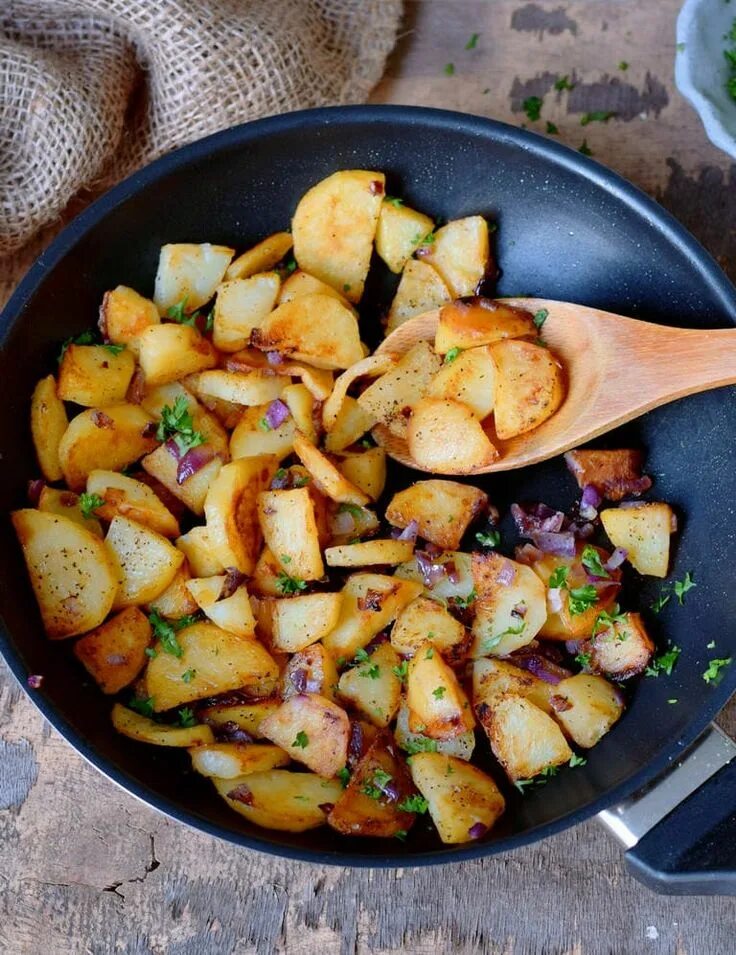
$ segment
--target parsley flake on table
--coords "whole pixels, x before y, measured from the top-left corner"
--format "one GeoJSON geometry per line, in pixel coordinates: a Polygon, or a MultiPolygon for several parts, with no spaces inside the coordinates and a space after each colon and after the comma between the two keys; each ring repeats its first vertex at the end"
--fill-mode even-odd
{"type": "Polygon", "coordinates": [[[625,60],[621,60],[618,64],[618,69],[621,71],[627,71],[629,67],[629,63],[625,60]]]}
{"type": "Polygon", "coordinates": [[[702,675],[703,680],[707,683],[717,683],[720,679],[720,671],[732,662],[732,657],[724,658],[710,660],[708,667],[702,675]]]}
{"type": "Polygon", "coordinates": [[[522,108],[527,117],[531,121],[536,121],[540,119],[541,114],[541,110],[543,106],[543,98],[536,96],[530,96],[523,101],[522,108]]]}
{"type": "Polygon", "coordinates": [[[668,676],[672,673],[674,667],[681,653],[681,648],[677,646],[672,647],[653,659],[651,663],[645,670],[645,675],[651,677],[657,677],[662,673],[668,676]]]}
{"type": "Polygon", "coordinates": [[[556,124],[555,124],[547,120],[546,125],[546,130],[547,134],[552,135],[559,135],[559,129],[556,124]]]}
{"type": "Polygon", "coordinates": [[[428,801],[421,795],[406,796],[398,805],[397,808],[402,811],[422,814],[426,813],[428,809],[428,801]]]}
{"type": "Polygon", "coordinates": [[[593,151],[589,147],[587,143],[587,139],[584,139],[578,150],[581,154],[589,157],[593,156],[593,151]]]}
{"type": "Polygon", "coordinates": [[[276,578],[275,585],[280,594],[287,596],[295,594],[306,589],[307,585],[306,580],[291,576],[282,570],[276,578]]]}
{"type": "Polygon", "coordinates": [[[565,75],[557,80],[554,84],[554,89],[559,92],[567,90],[568,91],[573,90],[576,84],[575,84],[570,81],[569,75],[565,75]]]}
{"type": "Polygon", "coordinates": [[[309,744],[309,739],[307,734],[303,731],[298,731],[292,745],[293,747],[305,749],[309,744]]]}
{"type": "Polygon", "coordinates": [[[175,399],[173,407],[165,404],[161,410],[161,419],[157,427],[156,436],[157,440],[162,441],[173,439],[181,455],[205,442],[204,434],[195,430],[192,415],[189,409],[189,404],[185,396],[181,395],[175,399]]]}
{"type": "Polygon", "coordinates": [[[671,598],[671,594],[664,588],[662,591],[654,601],[650,605],[650,607],[654,613],[659,613],[667,604],[671,598]]]}
{"type": "Polygon", "coordinates": [[[480,35],[479,33],[473,33],[468,40],[465,45],[465,50],[472,50],[476,48],[480,35]]]}
{"type": "Polygon", "coordinates": [[[105,500],[95,493],[82,492],[79,497],[79,506],[84,518],[90,519],[94,516],[93,511],[105,504],[105,500]]]}
{"type": "Polygon", "coordinates": [[[444,66],[443,71],[446,76],[453,76],[455,73],[455,67],[453,62],[449,62],[444,66]]]}
{"type": "Polygon", "coordinates": [[[603,111],[599,110],[585,113],[581,116],[580,125],[582,126],[586,126],[593,122],[598,122],[607,123],[609,119],[610,119],[617,115],[614,111],[603,111]]]}

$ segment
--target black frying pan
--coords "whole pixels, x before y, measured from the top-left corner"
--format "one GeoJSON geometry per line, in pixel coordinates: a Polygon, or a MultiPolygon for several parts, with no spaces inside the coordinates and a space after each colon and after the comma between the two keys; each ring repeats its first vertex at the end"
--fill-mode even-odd
{"type": "MultiPolygon", "coordinates": [[[[573,301],[661,323],[709,328],[736,324],[736,292],[707,253],[666,212],[616,175],[565,147],[515,128],[461,114],[403,107],[357,107],[300,112],[237,127],[172,153],[122,183],[73,221],[31,269],[3,313],[1,367],[4,402],[0,416],[1,514],[24,503],[26,482],[36,472],[27,421],[33,383],[52,367],[61,339],[94,324],[103,291],[123,282],[150,295],[161,243],[208,240],[241,248],[288,224],[298,198],[312,183],[339,168],[360,167],[386,170],[389,191],[435,217],[451,218],[479,212],[498,222],[499,295],[526,294],[573,301]]],[[[126,789],[167,814],[236,844],[294,858],[348,865],[402,866],[457,861],[502,851],[539,839],[601,811],[654,779],[700,735],[736,688],[736,665],[726,668],[719,686],[708,685],[701,677],[710,657],[736,657],[736,595],[733,571],[736,538],[731,510],[736,491],[736,402],[732,391],[721,390],[692,397],[654,412],[601,444],[644,446],[656,496],[673,504],[680,515],[673,574],[693,571],[697,585],[681,608],[672,600],[660,618],[647,613],[660,584],[647,579],[625,596],[626,606],[643,608],[662,647],[668,639],[683,649],[673,676],[641,681],[622,720],[589,755],[587,763],[522,796],[510,789],[503,823],[484,841],[456,848],[444,847],[420,824],[406,842],[344,839],[326,828],[298,836],[251,828],[220,801],[207,781],[189,771],[187,754],[137,744],[114,733],[109,721],[110,703],[85,676],[65,643],[46,641],[9,520],[0,519],[0,647],[12,671],[24,685],[28,673],[44,674],[43,689],[30,693],[46,717],[79,752],[126,789]]],[[[657,826],[628,854],[634,867],[666,891],[733,891],[736,884],[736,761],[715,776],[686,805],[657,826]]],[[[543,500],[561,509],[570,506],[576,490],[560,459],[522,471],[477,481],[504,512],[514,499],[543,500]]],[[[366,294],[364,316],[390,297],[389,277],[379,273],[366,294]]],[[[364,339],[376,343],[379,330],[364,321],[364,339]]],[[[393,487],[412,476],[396,467],[391,472],[393,487]]],[[[504,541],[513,545],[513,531],[504,523],[504,541]]]]}

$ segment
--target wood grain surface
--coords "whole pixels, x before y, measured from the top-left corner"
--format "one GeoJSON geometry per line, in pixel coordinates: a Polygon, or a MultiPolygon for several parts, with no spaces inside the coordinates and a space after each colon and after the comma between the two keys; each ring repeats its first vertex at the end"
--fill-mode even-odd
{"type": "MultiPolygon", "coordinates": [[[[0,953],[11,955],[164,955],[294,952],[326,955],[370,952],[604,955],[684,953],[688,955],[730,955],[736,951],[736,901],[725,899],[659,898],[626,875],[620,849],[594,821],[507,856],[450,868],[385,872],[321,868],[278,860],[236,849],[163,818],[121,791],[84,762],[48,726],[4,670],[0,674],[0,953]]],[[[635,182],[669,208],[736,277],[736,166],[708,144],[696,115],[673,87],[674,25],[680,0],[601,0],[525,3],[521,0],[426,0],[408,3],[405,30],[373,101],[441,106],[522,123],[521,102],[529,95],[545,96],[541,122],[529,125],[543,132],[548,119],[559,128],[559,139],[577,148],[585,138],[594,155],[635,182]],[[581,115],[591,110],[616,111],[613,120],[580,127],[581,115]],[[567,74],[576,84],[572,92],[554,93],[553,82],[567,74]],[[473,33],[481,34],[474,49],[464,49],[473,33]]],[[[733,700],[721,723],[736,732],[736,707],[733,700]]]]}

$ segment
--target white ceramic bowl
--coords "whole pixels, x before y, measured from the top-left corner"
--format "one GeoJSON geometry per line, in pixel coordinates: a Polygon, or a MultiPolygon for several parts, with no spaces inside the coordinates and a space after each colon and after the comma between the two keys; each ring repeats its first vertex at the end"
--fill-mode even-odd
{"type": "Polygon", "coordinates": [[[730,70],[723,52],[728,44],[724,37],[730,30],[736,18],[736,4],[722,0],[685,0],[677,21],[677,46],[675,77],[677,87],[699,114],[709,138],[719,148],[736,158],[736,102],[725,89],[730,70]]]}

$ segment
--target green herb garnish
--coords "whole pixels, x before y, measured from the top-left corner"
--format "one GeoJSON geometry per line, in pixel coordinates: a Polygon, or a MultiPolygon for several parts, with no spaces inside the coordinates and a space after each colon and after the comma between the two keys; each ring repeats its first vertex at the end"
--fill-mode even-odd
{"type": "Polygon", "coordinates": [[[305,749],[309,744],[309,739],[307,734],[303,731],[299,731],[296,735],[295,739],[292,744],[292,747],[305,749]]]}
{"type": "Polygon", "coordinates": [[[724,658],[710,660],[707,670],[702,675],[702,677],[706,683],[715,683],[719,682],[721,669],[727,666],[732,662],[732,657],[724,658]]]}
{"type": "Polygon", "coordinates": [[[578,150],[582,155],[590,157],[593,156],[593,151],[589,147],[587,143],[587,139],[584,139],[578,150]]]}
{"type": "Polygon", "coordinates": [[[587,759],[576,754],[573,754],[569,761],[568,765],[572,768],[585,765],[587,763],[587,759]]]}
{"type": "Polygon", "coordinates": [[[620,71],[624,71],[628,70],[629,66],[628,62],[624,60],[623,60],[618,63],[618,68],[620,71]]]}
{"type": "Polygon", "coordinates": [[[554,89],[557,91],[572,90],[576,84],[570,82],[569,75],[565,75],[559,79],[554,83],[554,89]]]}
{"type": "Polygon", "coordinates": [[[588,572],[593,576],[601,578],[609,578],[610,574],[603,566],[598,552],[592,545],[586,545],[582,553],[581,562],[588,572]]]}
{"type": "Polygon", "coordinates": [[[196,676],[196,670],[190,668],[182,674],[182,681],[187,684],[191,683],[191,682],[196,676]]]}
{"type": "Polygon", "coordinates": [[[446,692],[446,686],[437,686],[432,692],[433,697],[439,700],[443,698],[446,692]]]}
{"type": "Polygon", "coordinates": [[[373,664],[368,667],[363,667],[360,671],[360,676],[366,678],[375,679],[379,678],[380,674],[380,669],[378,664],[373,664]]]}
{"type": "Polygon", "coordinates": [[[286,572],[282,571],[278,574],[275,584],[278,591],[283,595],[292,595],[297,593],[306,589],[307,585],[306,581],[302,579],[288,575],[286,572]]]}
{"type": "Polygon", "coordinates": [[[350,781],[351,775],[350,771],[346,766],[340,769],[336,775],[336,777],[341,783],[343,788],[346,788],[350,781]]]}
{"type": "Polygon", "coordinates": [[[574,657],[574,661],[582,668],[589,668],[591,661],[591,653],[584,653],[580,652],[574,657]]]}
{"type": "Polygon", "coordinates": [[[168,620],[161,616],[157,611],[153,611],[148,617],[153,633],[154,638],[159,642],[163,651],[179,658],[183,655],[183,651],[176,636],[177,632],[193,624],[198,618],[194,614],[175,620],[168,620]]]}
{"type": "Polygon", "coordinates": [[[437,752],[438,748],[437,741],[420,735],[416,735],[411,739],[407,739],[401,744],[401,748],[410,755],[413,755],[420,752],[437,752]]]}
{"type": "Polygon", "coordinates": [[[157,427],[156,436],[157,440],[162,441],[173,439],[181,455],[185,454],[191,449],[203,444],[205,440],[203,433],[194,430],[193,418],[189,409],[189,404],[185,396],[181,395],[175,399],[173,407],[165,404],[161,410],[161,419],[157,427]]]}
{"type": "Polygon", "coordinates": [[[492,529],[486,532],[480,531],[475,534],[475,538],[483,547],[494,548],[498,547],[501,542],[501,535],[499,531],[492,529]]]}
{"type": "Polygon", "coordinates": [[[451,364],[456,360],[463,350],[459,347],[456,346],[450,349],[449,349],[444,358],[444,364],[451,364]]]}
{"type": "Polygon", "coordinates": [[[480,33],[473,33],[468,40],[465,45],[465,50],[471,50],[476,48],[480,33]]]}
{"type": "Polygon", "coordinates": [[[96,335],[95,331],[88,329],[76,336],[72,336],[63,341],[57,360],[60,365],[68,348],[71,344],[84,345],[95,344],[96,335]]]}
{"type": "Polygon", "coordinates": [[[651,677],[657,677],[662,673],[668,676],[671,675],[673,669],[681,653],[681,648],[677,646],[672,646],[671,648],[653,659],[651,663],[645,670],[645,675],[651,677]]]}
{"type": "Polygon", "coordinates": [[[426,813],[428,809],[428,802],[423,796],[419,795],[406,796],[398,805],[397,808],[402,811],[422,814],[426,813]]]}
{"type": "Polygon", "coordinates": [[[361,788],[361,792],[374,800],[378,800],[385,795],[384,788],[393,779],[390,774],[379,768],[374,770],[372,783],[367,783],[361,788]]]}
{"type": "Polygon", "coordinates": [[[452,599],[455,606],[461,609],[466,609],[477,599],[477,593],[474,587],[466,597],[457,596],[452,599]]]}
{"type": "Polygon", "coordinates": [[[177,725],[184,728],[189,728],[194,726],[197,722],[193,710],[189,707],[183,707],[177,710],[178,716],[177,725]]]}
{"type": "Polygon", "coordinates": [[[97,494],[93,493],[82,492],[79,497],[79,506],[83,516],[86,519],[91,519],[93,516],[93,511],[105,504],[105,500],[97,494]]]}
{"type": "Polygon", "coordinates": [[[593,122],[601,122],[606,123],[611,118],[617,115],[615,112],[609,111],[591,111],[593,112],[588,112],[582,115],[580,122],[580,126],[586,126],[593,122]]]}
{"type": "Polygon", "coordinates": [[[553,572],[550,576],[548,583],[549,589],[559,589],[566,585],[567,579],[569,572],[569,567],[560,564],[553,572]]]}
{"type": "Polygon", "coordinates": [[[154,714],[154,700],[151,696],[143,698],[133,696],[128,703],[128,708],[148,718],[153,718],[154,714]]]}
{"type": "Polygon", "coordinates": [[[585,612],[593,606],[598,601],[598,593],[592,584],[587,584],[580,587],[569,589],[569,598],[568,603],[571,615],[579,615],[585,612]]]}
{"type": "Polygon", "coordinates": [[[403,660],[399,665],[392,667],[392,673],[403,683],[406,679],[408,675],[408,660],[403,660]]]}
{"type": "Polygon", "coordinates": [[[674,593],[677,598],[680,605],[684,605],[684,597],[687,592],[697,586],[697,585],[694,581],[690,572],[686,572],[684,579],[681,581],[675,581],[673,587],[674,593]]]}
{"type": "Polygon", "coordinates": [[[552,135],[559,135],[559,130],[557,125],[547,120],[546,126],[546,130],[547,134],[552,135]]]}
{"type": "Polygon", "coordinates": [[[455,73],[455,67],[453,63],[449,62],[444,66],[443,71],[446,76],[453,76],[455,73]]]}

